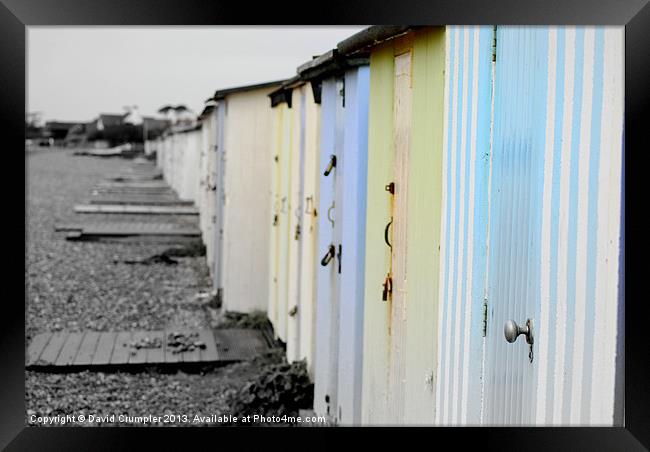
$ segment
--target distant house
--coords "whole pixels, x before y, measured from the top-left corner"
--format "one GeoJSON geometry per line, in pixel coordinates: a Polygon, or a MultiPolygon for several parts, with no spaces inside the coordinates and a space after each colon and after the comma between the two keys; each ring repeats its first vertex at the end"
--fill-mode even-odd
{"type": "Polygon", "coordinates": [[[87,131],[88,123],[77,123],[69,129],[64,140],[64,147],[78,147],[86,145],[87,141],[87,131]]]}
{"type": "MultiPolygon", "coordinates": [[[[111,147],[126,143],[143,143],[143,121],[133,121],[128,114],[107,114],[103,113],[93,120],[87,123],[75,123],[71,124],[62,140],[63,144],[68,147],[82,147],[104,148],[111,147]]],[[[147,139],[154,139],[161,135],[170,125],[170,121],[151,117],[144,117],[147,139]]]]}
{"type": "Polygon", "coordinates": [[[126,116],[125,114],[100,114],[96,119],[87,124],[86,128],[86,132],[90,140],[97,136],[102,134],[101,132],[115,128],[123,125],[123,121],[126,116]]]}
{"type": "Polygon", "coordinates": [[[53,144],[56,146],[60,146],[64,145],[68,133],[71,128],[77,125],[77,123],[73,122],[48,121],[45,125],[44,130],[46,135],[53,140],[53,144]]]}
{"type": "Polygon", "coordinates": [[[150,117],[144,117],[146,127],[147,135],[146,139],[154,139],[162,135],[165,130],[171,126],[171,122],[166,119],[161,119],[150,117]]]}
{"type": "MultiPolygon", "coordinates": [[[[100,147],[115,146],[129,142],[135,143],[143,141],[143,120],[135,121],[128,114],[101,114],[94,120],[86,125],[86,129],[87,143],[93,147],[100,147]]],[[[154,138],[160,135],[169,125],[169,121],[150,117],[143,117],[146,128],[147,138],[154,138]]]]}

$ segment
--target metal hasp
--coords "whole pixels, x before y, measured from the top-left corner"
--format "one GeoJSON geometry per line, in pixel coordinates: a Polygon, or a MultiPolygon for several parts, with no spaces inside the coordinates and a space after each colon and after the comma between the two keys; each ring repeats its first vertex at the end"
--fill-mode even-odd
{"type": "Polygon", "coordinates": [[[336,253],[336,250],[334,245],[330,245],[326,254],[321,260],[321,262],[320,262],[322,266],[327,266],[331,260],[335,257],[336,253]]]}
{"type": "Polygon", "coordinates": [[[331,173],[332,169],[336,167],[337,160],[336,155],[331,155],[330,160],[330,161],[323,174],[325,175],[323,176],[327,176],[331,173]]]}
{"type": "Polygon", "coordinates": [[[383,287],[382,294],[382,301],[388,301],[389,296],[392,295],[392,278],[389,273],[386,277],[384,282],[382,286],[383,287]]]}
{"type": "Polygon", "coordinates": [[[524,334],[526,338],[526,342],[531,345],[534,343],[533,330],[533,323],[531,319],[527,319],[525,327],[519,326],[514,320],[510,320],[506,321],[504,328],[504,332],[506,340],[510,343],[514,343],[517,339],[519,335],[524,334]]]}

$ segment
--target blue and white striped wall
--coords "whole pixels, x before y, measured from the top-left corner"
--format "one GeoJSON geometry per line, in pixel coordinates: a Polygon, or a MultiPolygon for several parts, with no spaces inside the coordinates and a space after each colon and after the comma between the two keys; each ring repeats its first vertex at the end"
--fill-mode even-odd
{"type": "Polygon", "coordinates": [[[440,301],[437,401],[437,424],[480,424],[481,381],[483,342],[483,311],[487,257],[489,157],[492,98],[492,59],[493,27],[447,27],[447,37],[445,96],[445,128],[443,160],[443,200],[442,204],[440,301]]]}
{"type": "Polygon", "coordinates": [[[436,418],[438,424],[613,425],[613,415],[619,303],[618,282],[621,194],[622,189],[624,32],[622,27],[496,27],[496,62],[492,64],[493,27],[447,27],[445,156],[444,154],[439,347],[436,418]],[[510,317],[521,325],[530,317],[534,325],[533,362],[528,359],[529,346],[521,336],[513,345],[504,341],[503,322],[510,317]],[[483,308],[487,307],[487,328],[484,337],[483,308]]]}

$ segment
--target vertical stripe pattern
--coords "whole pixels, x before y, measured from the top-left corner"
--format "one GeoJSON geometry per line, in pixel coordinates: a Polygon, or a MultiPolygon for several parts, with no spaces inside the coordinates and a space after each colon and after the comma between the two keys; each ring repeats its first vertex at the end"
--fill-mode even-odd
{"type": "Polygon", "coordinates": [[[445,90],[446,123],[444,129],[442,224],[441,232],[440,325],[436,420],[439,425],[480,424],[481,392],[480,381],[482,345],[482,316],[487,245],[487,195],[489,168],[489,140],[490,136],[492,27],[447,27],[447,56],[445,90]]]}
{"type": "Polygon", "coordinates": [[[548,50],[547,110],[545,130],[542,229],[540,260],[541,278],[540,292],[541,304],[538,334],[536,409],[534,423],[548,425],[612,425],[613,420],[618,268],[623,117],[623,32],[621,28],[600,27],[550,28],[548,50]]]}
{"type": "Polygon", "coordinates": [[[437,424],[578,425],[613,425],[617,325],[623,126],[623,29],[619,27],[497,27],[494,83],[491,65],[492,28],[448,27],[445,91],[445,115],[441,265],[439,355],[436,406],[437,424]],[[529,362],[529,347],[522,335],[512,345],[505,341],[503,327],[508,318],[523,326],[529,317],[534,323],[533,363],[529,362]],[[482,336],[483,301],[488,307],[487,335],[483,346],[482,336]],[[490,113],[492,86],[494,90],[494,112],[490,113]]]}

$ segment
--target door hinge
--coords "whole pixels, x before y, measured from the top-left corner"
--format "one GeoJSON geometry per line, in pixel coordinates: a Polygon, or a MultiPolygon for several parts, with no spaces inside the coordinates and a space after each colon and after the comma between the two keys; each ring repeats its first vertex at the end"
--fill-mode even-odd
{"type": "Polygon", "coordinates": [[[488,309],[487,300],[485,300],[483,304],[483,337],[486,337],[487,333],[487,327],[488,309]]]}
{"type": "Polygon", "coordinates": [[[383,287],[382,294],[382,301],[388,301],[388,300],[392,295],[392,278],[390,273],[388,273],[382,286],[383,287]]]}
{"type": "Polygon", "coordinates": [[[492,62],[496,62],[497,44],[497,26],[493,26],[493,35],[492,54],[492,62]]]}
{"type": "Polygon", "coordinates": [[[342,107],[345,108],[345,78],[341,78],[341,88],[339,92],[340,95],[342,100],[342,107]]]}
{"type": "Polygon", "coordinates": [[[339,244],[338,249],[338,273],[341,274],[341,270],[342,252],[342,246],[343,245],[339,244]]]}

